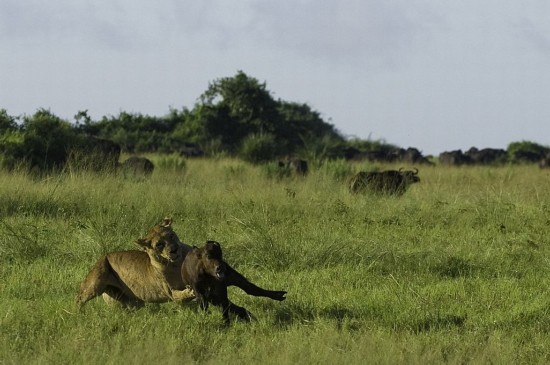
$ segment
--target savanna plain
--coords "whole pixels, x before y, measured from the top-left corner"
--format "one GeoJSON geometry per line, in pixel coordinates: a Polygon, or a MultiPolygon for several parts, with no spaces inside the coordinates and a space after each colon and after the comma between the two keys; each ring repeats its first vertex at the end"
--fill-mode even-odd
{"type": "Polygon", "coordinates": [[[269,166],[255,166],[231,159],[180,160],[178,156],[151,156],[157,167],[149,179],[69,169],[59,174],[38,177],[22,172],[0,172],[0,364],[148,363],[185,364],[285,364],[546,363],[550,363],[550,235],[550,173],[535,166],[463,167],[419,167],[421,180],[400,197],[349,194],[346,181],[354,171],[396,167],[339,161],[311,163],[308,177],[277,177],[269,166]],[[226,261],[256,284],[268,289],[289,291],[284,302],[249,296],[234,286],[228,291],[231,300],[251,311],[257,320],[247,323],[237,320],[225,327],[217,307],[202,313],[196,305],[150,304],[134,311],[106,305],[101,298],[92,299],[79,313],[74,303],[80,282],[100,255],[117,250],[140,249],[134,242],[166,216],[173,217],[173,227],[182,241],[199,246],[209,239],[221,242],[226,261]]]}

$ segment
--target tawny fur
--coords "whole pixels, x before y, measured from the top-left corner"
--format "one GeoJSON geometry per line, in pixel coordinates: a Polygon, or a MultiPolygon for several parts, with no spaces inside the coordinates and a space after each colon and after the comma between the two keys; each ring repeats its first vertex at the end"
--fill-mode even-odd
{"type": "Polygon", "coordinates": [[[171,301],[182,302],[195,298],[192,290],[186,288],[181,278],[181,266],[186,254],[192,248],[181,242],[171,227],[171,220],[167,219],[165,221],[154,226],[145,238],[135,241],[145,250],[141,251],[136,250],[113,252],[101,257],[92,268],[80,286],[80,291],[76,301],[79,307],[95,297],[101,294],[107,303],[117,302],[129,307],[141,307],[145,302],[160,303],[171,301]]]}

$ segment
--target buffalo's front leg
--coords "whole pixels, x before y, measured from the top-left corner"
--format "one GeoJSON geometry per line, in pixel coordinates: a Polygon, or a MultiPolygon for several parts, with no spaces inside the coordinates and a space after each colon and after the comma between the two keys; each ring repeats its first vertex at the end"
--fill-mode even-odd
{"type": "Polygon", "coordinates": [[[193,287],[193,291],[194,291],[196,296],[196,300],[199,305],[200,308],[206,311],[208,308],[208,303],[207,299],[201,292],[197,287],[193,287]]]}
{"type": "Polygon", "coordinates": [[[224,321],[226,325],[230,323],[230,319],[229,315],[230,309],[230,302],[227,298],[220,303],[220,304],[224,321]]]}
{"type": "Polygon", "coordinates": [[[236,286],[240,288],[250,295],[266,297],[275,300],[282,301],[286,299],[285,295],[288,293],[285,291],[277,291],[267,290],[259,287],[249,281],[245,277],[228,265],[226,265],[226,275],[225,282],[227,286],[236,286]]]}
{"type": "Polygon", "coordinates": [[[241,319],[247,322],[251,322],[250,321],[253,317],[251,313],[247,310],[246,309],[235,304],[229,301],[229,305],[228,310],[232,313],[236,315],[241,319]]]}
{"type": "Polygon", "coordinates": [[[227,288],[223,283],[217,282],[210,287],[209,297],[207,298],[212,304],[221,308],[223,318],[226,325],[230,323],[230,318],[229,316],[231,303],[228,298],[227,288]]]}

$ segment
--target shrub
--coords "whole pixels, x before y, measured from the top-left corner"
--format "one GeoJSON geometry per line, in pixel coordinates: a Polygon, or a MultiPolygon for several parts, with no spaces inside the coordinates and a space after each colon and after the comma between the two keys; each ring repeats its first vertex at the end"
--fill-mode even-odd
{"type": "Polygon", "coordinates": [[[166,155],[159,158],[156,162],[157,165],[160,169],[165,170],[177,172],[184,172],[186,168],[186,160],[178,155],[166,155]]]}
{"type": "Polygon", "coordinates": [[[17,130],[16,117],[10,116],[5,109],[0,109],[0,134],[2,134],[5,132],[10,131],[17,130]]]}
{"type": "Polygon", "coordinates": [[[353,170],[350,164],[346,161],[342,159],[335,160],[327,160],[323,161],[320,167],[320,171],[325,175],[328,176],[336,181],[341,182],[346,181],[349,177],[353,175],[353,170]]]}
{"type": "Polygon", "coordinates": [[[0,161],[1,167],[10,170],[16,169],[17,166],[23,163],[16,158],[16,151],[23,142],[23,133],[18,130],[5,130],[0,136],[0,161]]]}
{"type": "Polygon", "coordinates": [[[519,142],[513,142],[509,144],[507,150],[508,154],[512,159],[513,161],[518,162],[526,161],[527,162],[534,162],[538,161],[544,157],[550,152],[550,148],[541,145],[534,142],[528,141],[523,141],[519,142]]]}
{"type": "Polygon", "coordinates": [[[278,161],[274,161],[266,164],[262,167],[267,178],[273,178],[280,179],[290,177],[292,173],[291,167],[287,164],[280,165],[278,161]]]}
{"type": "Polygon", "coordinates": [[[261,133],[259,134],[252,134],[244,138],[241,146],[240,157],[247,161],[255,164],[262,163],[275,159],[277,155],[277,146],[275,141],[275,137],[271,134],[265,134],[261,133]]]}
{"type": "Polygon", "coordinates": [[[40,109],[31,117],[25,117],[23,126],[24,132],[21,143],[13,143],[5,152],[7,159],[14,161],[24,162],[30,169],[41,171],[46,171],[62,167],[66,161],[68,156],[68,150],[75,136],[70,124],[46,110],[40,109]]]}
{"type": "Polygon", "coordinates": [[[25,116],[23,124],[21,129],[10,130],[3,135],[1,149],[3,156],[2,165],[7,168],[12,169],[19,165],[36,172],[48,172],[54,170],[59,170],[68,167],[72,170],[88,170],[99,171],[116,169],[120,153],[120,146],[112,141],[80,134],[66,121],[56,116],[47,110],[40,109],[32,116],[25,116]]]}

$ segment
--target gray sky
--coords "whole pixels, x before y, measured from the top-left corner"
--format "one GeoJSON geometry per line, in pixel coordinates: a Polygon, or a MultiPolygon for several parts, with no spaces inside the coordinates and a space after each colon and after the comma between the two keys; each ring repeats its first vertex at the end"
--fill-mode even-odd
{"type": "Polygon", "coordinates": [[[276,99],[308,103],[345,135],[384,140],[402,147],[415,146],[427,154],[474,146],[504,148],[512,141],[529,140],[550,146],[550,1],[544,0],[223,0],[105,0],[83,1],[0,0],[0,106],[13,115],[32,114],[39,108],[48,108],[56,115],[72,120],[77,111],[87,109],[94,119],[124,111],[163,116],[172,108],[192,107],[211,80],[234,75],[239,69],[265,83],[276,99]]]}

